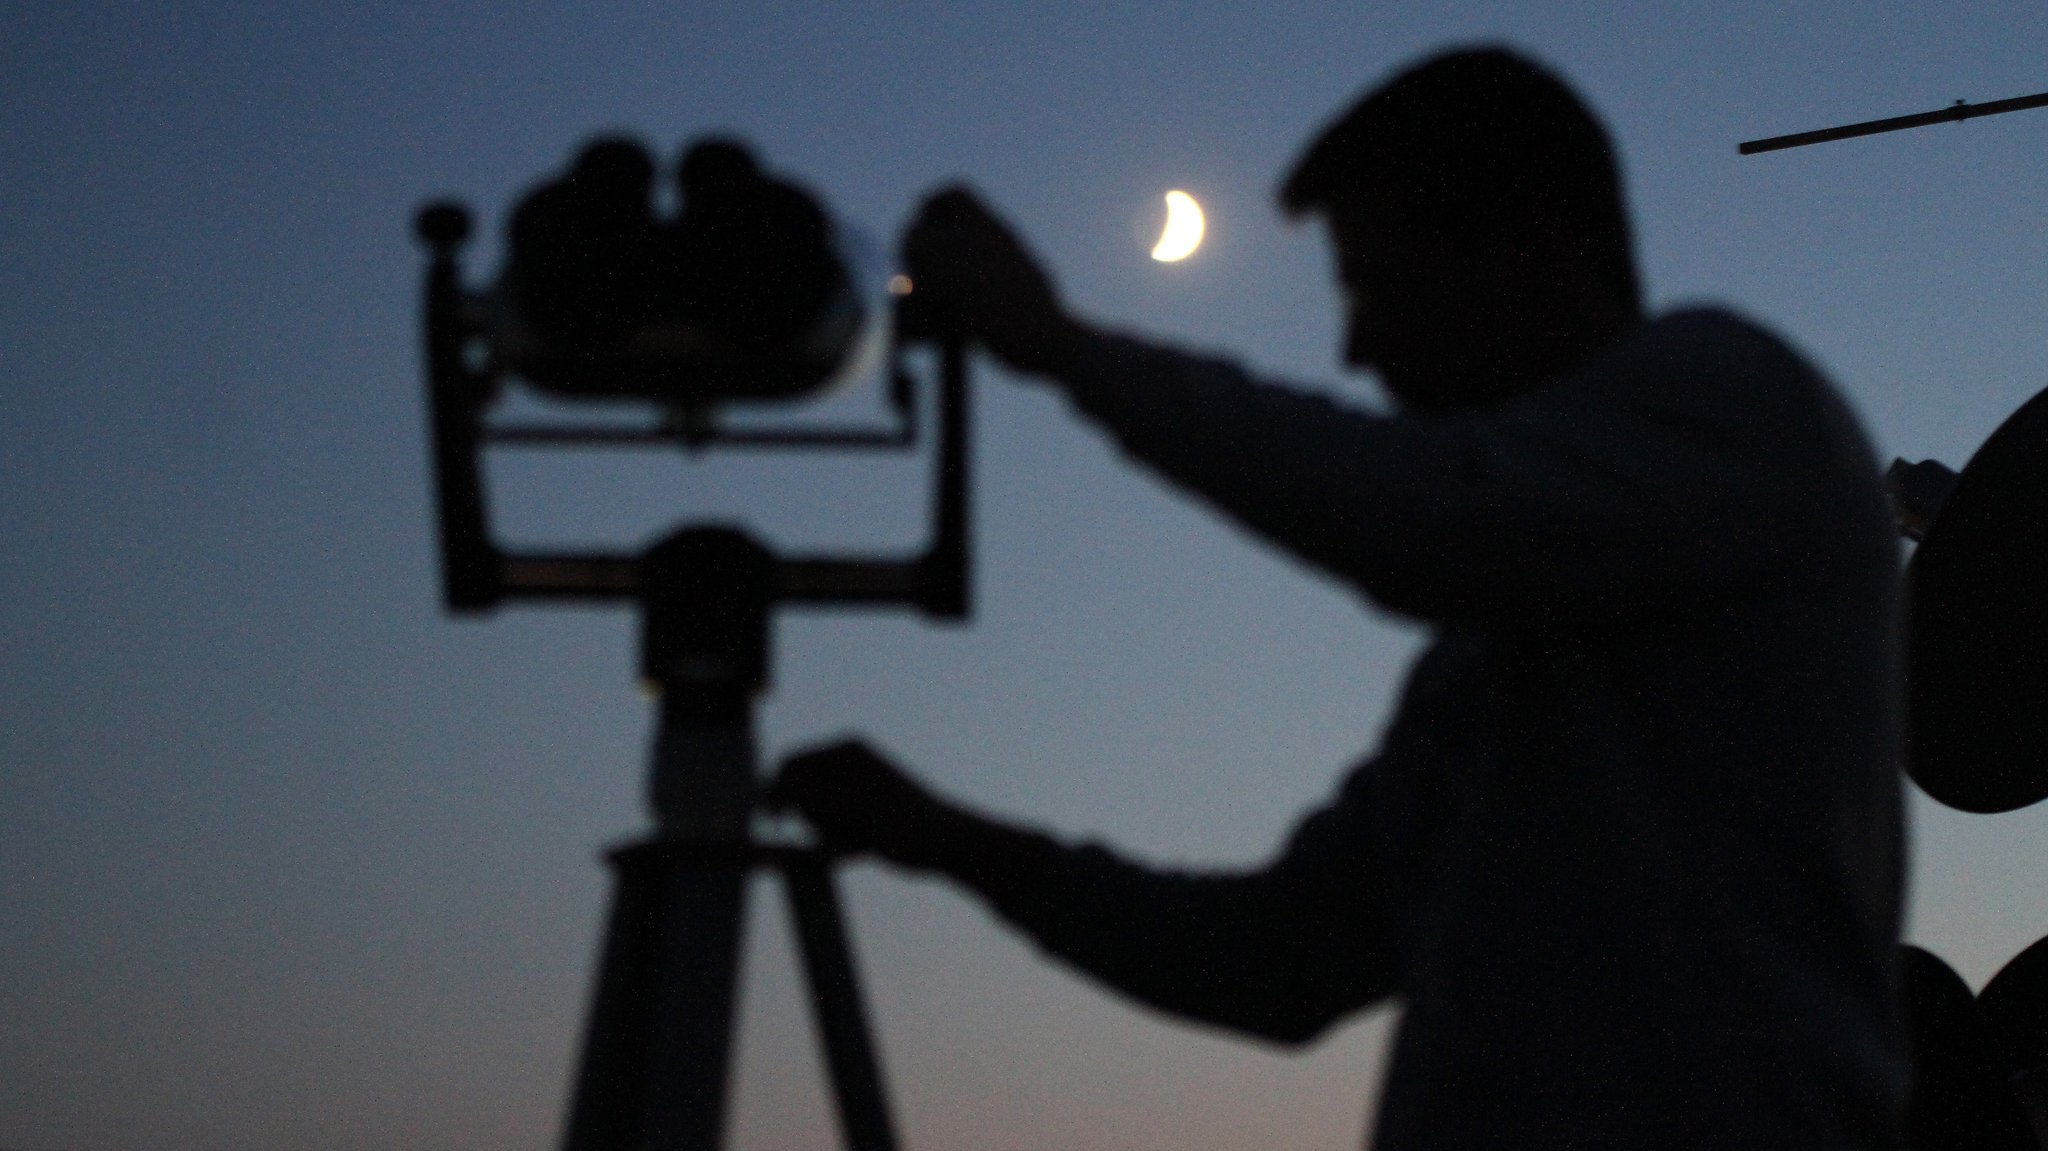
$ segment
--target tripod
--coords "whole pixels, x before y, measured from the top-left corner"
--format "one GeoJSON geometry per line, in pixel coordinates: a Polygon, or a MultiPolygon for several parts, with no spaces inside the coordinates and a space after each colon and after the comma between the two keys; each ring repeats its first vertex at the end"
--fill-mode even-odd
{"type": "Polygon", "coordinates": [[[746,536],[727,528],[681,531],[653,549],[644,560],[642,668],[661,691],[660,720],[652,751],[649,801],[658,822],[653,836],[611,854],[616,890],[564,1145],[570,1151],[718,1147],[722,1128],[746,875],[754,866],[775,866],[782,875],[847,1144],[858,1151],[890,1151],[895,1144],[880,1073],[871,1047],[828,858],[821,851],[750,846],[746,828],[755,786],[754,701],[764,685],[773,558],[746,536]]]}
{"type": "Polygon", "coordinates": [[[424,292],[426,382],[432,425],[444,605],[455,613],[485,612],[508,600],[632,602],[640,611],[640,673],[661,695],[648,781],[654,833],[611,854],[614,896],[563,1140],[566,1151],[716,1151],[722,1141],[745,892],[753,868],[773,867],[783,880],[846,1143],[855,1151],[893,1151],[895,1142],[880,1071],[871,1045],[828,853],[755,844],[747,831],[757,789],[754,705],[768,684],[772,610],[780,603],[915,607],[934,619],[963,620],[968,610],[967,400],[965,347],[926,324],[907,295],[896,302],[890,395],[899,424],[890,430],[721,431],[713,404],[735,397],[691,394],[673,429],[495,427],[485,422],[505,374],[488,299],[465,291],[456,258],[471,229],[466,208],[442,202],[422,209],[414,228],[431,253],[424,292]],[[489,532],[479,459],[485,444],[637,446],[674,441],[692,449],[721,444],[842,449],[908,449],[917,441],[915,388],[901,352],[918,341],[938,349],[931,535],[924,550],[905,558],[780,557],[731,525],[694,525],[677,530],[637,555],[512,553],[498,546],[489,532]]]}

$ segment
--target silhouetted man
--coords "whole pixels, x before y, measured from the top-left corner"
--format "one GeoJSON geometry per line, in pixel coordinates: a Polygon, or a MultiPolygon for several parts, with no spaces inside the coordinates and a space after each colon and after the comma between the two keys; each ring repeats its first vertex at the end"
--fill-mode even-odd
{"type": "Polygon", "coordinates": [[[773,797],[802,811],[827,841],[955,878],[1065,962],[1160,1010],[1292,1044],[1389,995],[1406,1002],[1377,1125],[1380,1149],[1831,1149],[1891,1147],[1907,1072],[1889,991],[1901,888],[1900,790],[1895,765],[1895,541],[1871,452],[1846,406],[1814,369],[1768,332],[1724,310],[1700,307],[1645,319],[1615,164],[1604,131],[1559,80],[1510,53],[1485,49],[1445,54],[1395,77],[1327,128],[1283,185],[1282,205],[1327,224],[1349,308],[1348,361],[1376,371],[1401,413],[1379,418],[1251,379],[1237,367],[1105,332],[1072,316],[1011,233],[961,190],[934,198],[905,241],[914,281],[1000,359],[1051,380],[1134,457],[1266,539],[1397,611],[1435,625],[1381,746],[1263,869],[1239,874],[1164,873],[967,812],[936,798],[860,744],[844,744],[793,759],[773,797]]]}

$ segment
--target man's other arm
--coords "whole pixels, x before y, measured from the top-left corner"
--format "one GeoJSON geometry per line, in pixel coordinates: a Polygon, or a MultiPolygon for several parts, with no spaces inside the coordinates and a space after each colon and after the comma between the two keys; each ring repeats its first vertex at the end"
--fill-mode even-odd
{"type": "Polygon", "coordinates": [[[873,850],[899,864],[944,875],[973,891],[1051,954],[1114,989],[1165,1012],[1283,1043],[1304,1043],[1343,1016],[1387,995],[1393,988],[1397,936],[1388,921],[1391,901],[1373,830],[1360,824],[1371,815],[1369,766],[1359,773],[1336,802],[1302,822],[1279,857],[1263,870],[1202,875],[1146,868],[1095,845],[1075,846],[963,810],[928,794],[861,744],[842,744],[793,758],[774,790],[777,801],[805,812],[827,841],[873,850]]]}

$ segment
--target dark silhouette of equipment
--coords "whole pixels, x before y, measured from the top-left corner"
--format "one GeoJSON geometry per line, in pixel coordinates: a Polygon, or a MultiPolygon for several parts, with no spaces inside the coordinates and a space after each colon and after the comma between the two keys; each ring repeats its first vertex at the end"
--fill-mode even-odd
{"type": "MultiPolygon", "coordinates": [[[[1921,530],[1922,540],[1907,568],[1908,773],[1930,796],[1956,809],[1984,813],[2010,811],[2048,798],[2048,391],[2024,404],[1980,447],[1921,530]]],[[[1894,465],[1895,491],[1912,486],[1894,465]]]]}
{"type": "Polygon", "coordinates": [[[654,833],[610,854],[616,889],[563,1143],[569,1151],[710,1151],[721,1144],[746,873],[767,866],[783,876],[846,1141],[860,1151],[889,1151],[895,1139],[826,854],[814,849],[756,842],[749,831],[756,787],[753,706],[770,681],[769,628],[777,605],[905,606],[941,621],[968,615],[968,396],[964,345],[922,318],[915,295],[897,297],[889,373],[890,427],[732,430],[718,420],[730,403],[798,396],[838,368],[852,336],[808,343],[819,329],[859,318],[833,301],[847,288],[823,212],[795,187],[766,179],[741,147],[724,141],[692,149],[681,171],[687,201],[679,222],[664,226],[645,211],[653,166],[634,143],[609,138],[586,147],[567,176],[532,193],[514,214],[511,265],[496,295],[466,290],[456,258],[471,231],[467,210],[446,201],[423,209],[415,229],[431,253],[424,293],[427,392],[432,419],[444,604],[453,613],[479,613],[507,603],[620,602],[639,609],[641,676],[661,697],[647,786],[654,833]],[[780,556],[731,525],[685,525],[634,554],[511,552],[492,535],[479,464],[485,446],[569,445],[906,449],[917,446],[921,392],[935,419],[931,537],[911,556],[780,556]],[[504,426],[489,417],[511,379],[567,396],[647,401],[661,414],[654,426],[504,426]],[[935,381],[921,389],[906,354],[920,345],[936,351],[935,381]]]}
{"type": "Polygon", "coordinates": [[[1902,1000],[1916,1076],[1908,1098],[1906,1121],[1907,1146],[1913,1151],[2032,1151],[2036,1146],[2028,1118],[2006,1084],[2003,1064],[1996,1058],[1977,1001],[1962,978],[1941,959],[1917,946],[1901,947],[1902,1000]]]}
{"type": "MultiPolygon", "coordinates": [[[[2048,717],[2041,703],[2048,694],[2048,603],[2048,390],[2008,417],[1958,474],[1935,461],[1894,461],[1887,478],[1902,534],[1921,541],[1906,569],[1907,772],[1933,799],[1968,812],[2001,812],[2048,799],[2048,717]]],[[[2048,948],[2037,943],[2006,966],[1977,998],[1941,960],[1918,948],[1904,948],[1903,997],[1917,1078],[1908,1111],[1908,1147],[1915,1151],[2048,1147],[2048,948]]]]}
{"type": "Polygon", "coordinates": [[[2004,966],[1977,996],[1990,1044],[2010,1088],[2026,1112],[2039,1146],[2048,1146],[2048,939],[2036,941],[2004,966]]]}
{"type": "Polygon", "coordinates": [[[1738,145],[1738,153],[1746,155],[1779,150],[1924,126],[2048,106],[2048,92],[1973,105],[1959,99],[1950,107],[1927,112],[1855,123],[1837,127],[1745,141],[1738,145]]]}

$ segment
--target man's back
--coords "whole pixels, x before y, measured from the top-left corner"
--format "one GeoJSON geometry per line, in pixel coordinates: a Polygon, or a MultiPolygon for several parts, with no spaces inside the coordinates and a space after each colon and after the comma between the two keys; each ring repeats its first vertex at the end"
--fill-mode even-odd
{"type": "Polygon", "coordinates": [[[1905,1077],[1889,982],[1900,895],[1900,792],[1896,772],[1895,545],[1868,446],[1829,387],[1772,337],[1724,312],[1694,311],[1651,322],[1576,374],[1498,408],[1439,419],[1380,420],[1244,381],[1226,364],[1125,347],[1074,391],[1142,459],[1388,605],[1439,622],[1441,639],[1419,666],[1383,748],[1265,872],[1236,878],[1149,874],[1094,848],[1054,851],[983,885],[1003,912],[1081,968],[1167,1010],[1293,1040],[1388,992],[1408,1003],[1381,1113],[1381,1148],[1889,1147],[1905,1077]],[[1295,478],[1243,490],[1252,459],[1285,460],[1295,478]],[[1315,499],[1315,484],[1359,468],[1358,486],[1315,499]],[[1227,438],[1188,435],[1184,424],[1233,429],[1227,438]]]}
{"type": "MultiPolygon", "coordinates": [[[[1441,828],[1406,848],[1400,987],[1410,1006],[1384,1106],[1384,1147],[1524,1146],[1546,1129],[1560,1146],[1884,1147],[1903,1086],[1888,981],[1900,886],[1899,794],[1894,769],[1893,554],[1871,460],[1823,384],[1774,342],[1724,316],[1693,314],[1655,324],[1580,381],[1607,403],[1640,403],[1712,442],[1728,465],[1769,473],[1779,523],[1721,523],[1704,507],[1698,529],[1732,552],[1756,548],[1754,576],[1681,603],[1582,605],[1558,618],[1446,637],[1416,686],[1436,695],[1413,787],[1458,790],[1441,828]],[[1645,371],[1655,343],[1669,340],[1680,373],[1645,371]]],[[[1398,770],[1403,737],[1396,731],[1381,765],[1398,770]]],[[[1595,569],[1610,559],[1588,554],[1588,585],[1612,582],[1595,569]]]]}

